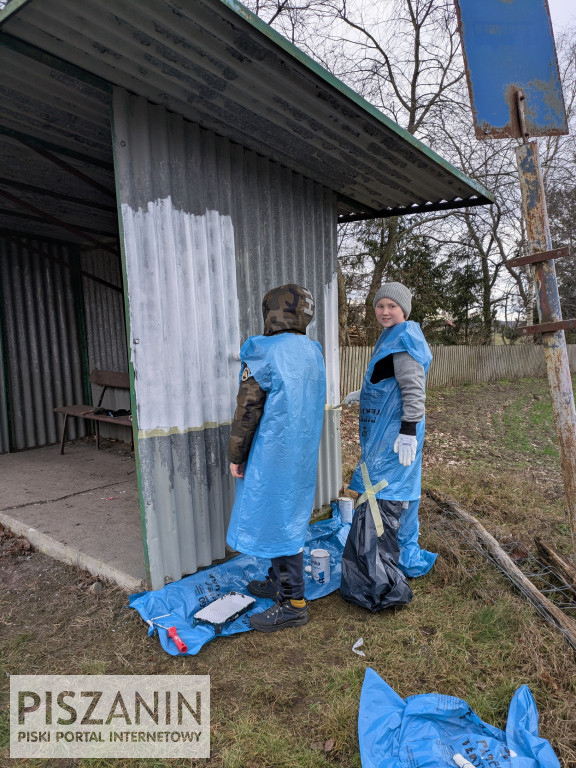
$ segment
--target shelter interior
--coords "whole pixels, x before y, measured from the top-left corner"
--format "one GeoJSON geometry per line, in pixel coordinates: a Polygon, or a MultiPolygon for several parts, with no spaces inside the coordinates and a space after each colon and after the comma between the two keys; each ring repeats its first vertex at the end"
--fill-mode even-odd
{"type": "MultiPolygon", "coordinates": [[[[128,371],[124,297],[112,149],[110,95],[67,73],[55,77],[55,70],[19,51],[10,50],[10,60],[19,59],[19,70],[29,69],[30,93],[19,93],[18,110],[5,98],[0,137],[0,350],[0,473],[3,490],[0,512],[56,541],[86,556],[104,576],[110,568],[126,575],[125,582],[137,584],[146,577],[135,466],[128,429],[102,424],[103,450],[95,449],[91,421],[68,418],[67,443],[65,455],[60,455],[58,444],[63,417],[53,412],[55,406],[96,402],[98,388],[90,386],[89,373],[94,369],[128,371]],[[66,92],[70,87],[81,95],[71,102],[66,92]],[[45,104],[50,92],[51,109],[45,104]]],[[[131,408],[127,391],[109,389],[102,404],[109,409],[131,408]]],[[[1,67],[5,73],[11,66],[6,58],[1,67]]]]}

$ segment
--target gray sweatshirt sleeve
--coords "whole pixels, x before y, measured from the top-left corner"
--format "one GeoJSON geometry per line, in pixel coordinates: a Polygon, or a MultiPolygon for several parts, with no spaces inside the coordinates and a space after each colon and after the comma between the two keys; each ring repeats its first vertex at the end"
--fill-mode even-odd
{"type": "Polygon", "coordinates": [[[420,422],[425,415],[425,373],[422,365],[417,362],[407,351],[393,354],[394,374],[398,382],[402,397],[403,408],[401,420],[405,422],[420,422]]]}

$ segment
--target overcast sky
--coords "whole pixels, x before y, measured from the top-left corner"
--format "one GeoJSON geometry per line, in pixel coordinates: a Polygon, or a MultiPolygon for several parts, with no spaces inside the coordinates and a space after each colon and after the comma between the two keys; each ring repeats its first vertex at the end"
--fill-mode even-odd
{"type": "Polygon", "coordinates": [[[576,24],[576,2],[573,0],[548,0],[548,3],[553,26],[555,33],[560,32],[561,29],[571,24],[576,24]]]}

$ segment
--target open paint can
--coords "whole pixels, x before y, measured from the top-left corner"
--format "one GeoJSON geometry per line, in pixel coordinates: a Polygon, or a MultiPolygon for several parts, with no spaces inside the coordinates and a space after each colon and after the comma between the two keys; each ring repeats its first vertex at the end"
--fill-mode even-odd
{"type": "Polygon", "coordinates": [[[353,515],[353,500],[348,497],[338,497],[338,508],[340,516],[342,523],[351,523],[353,515]]]}
{"type": "Polygon", "coordinates": [[[328,551],[324,549],[315,549],[311,551],[311,563],[312,577],[320,584],[324,584],[330,581],[330,555],[328,551]]]}

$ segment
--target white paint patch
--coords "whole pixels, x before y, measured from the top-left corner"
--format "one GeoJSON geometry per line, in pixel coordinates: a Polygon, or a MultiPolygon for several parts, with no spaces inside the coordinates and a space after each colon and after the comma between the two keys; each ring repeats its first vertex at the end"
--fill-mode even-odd
{"type": "Polygon", "coordinates": [[[327,405],[334,405],[340,402],[339,344],[338,323],[338,289],[337,272],[332,275],[331,282],[324,286],[325,326],[325,337],[324,352],[327,374],[327,405]]]}
{"type": "Polygon", "coordinates": [[[212,210],[198,216],[174,208],[171,198],[149,202],[146,210],[133,211],[127,204],[122,206],[131,335],[130,344],[135,377],[138,425],[140,433],[152,430],[187,430],[207,424],[230,423],[238,382],[239,362],[233,358],[240,348],[239,314],[233,228],[231,218],[212,210]]]}

